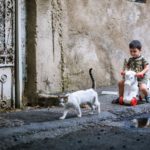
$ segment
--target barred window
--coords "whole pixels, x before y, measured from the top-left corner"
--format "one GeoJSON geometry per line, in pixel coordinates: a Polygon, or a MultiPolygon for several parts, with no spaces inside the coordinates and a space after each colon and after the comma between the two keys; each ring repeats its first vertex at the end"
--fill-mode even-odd
{"type": "Polygon", "coordinates": [[[129,0],[127,1],[133,2],[142,3],[146,3],[146,0],[129,0]]]}
{"type": "Polygon", "coordinates": [[[144,3],[146,3],[146,0],[135,0],[135,2],[144,3]]]}

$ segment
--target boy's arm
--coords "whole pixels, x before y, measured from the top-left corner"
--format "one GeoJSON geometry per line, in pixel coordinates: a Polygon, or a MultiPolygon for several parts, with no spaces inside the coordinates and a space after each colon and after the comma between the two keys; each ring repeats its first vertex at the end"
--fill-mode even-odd
{"type": "Polygon", "coordinates": [[[130,58],[128,61],[125,59],[124,60],[123,68],[120,73],[123,77],[125,75],[125,71],[129,69],[129,62],[130,58]]]}
{"type": "Polygon", "coordinates": [[[149,64],[145,65],[145,66],[142,72],[141,70],[141,73],[145,74],[149,69],[149,64]]]}
{"type": "Polygon", "coordinates": [[[149,64],[148,64],[146,65],[145,65],[144,69],[140,72],[136,73],[136,76],[139,77],[143,77],[145,73],[149,70],[149,64]]]}

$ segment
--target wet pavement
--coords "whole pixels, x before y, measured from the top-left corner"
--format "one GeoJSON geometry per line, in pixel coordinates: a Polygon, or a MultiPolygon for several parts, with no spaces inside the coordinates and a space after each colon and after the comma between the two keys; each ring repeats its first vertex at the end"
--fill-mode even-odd
{"type": "Polygon", "coordinates": [[[104,87],[97,90],[99,94],[99,99],[101,103],[101,112],[98,116],[96,113],[92,115],[89,115],[90,109],[86,108],[82,109],[83,114],[82,118],[77,118],[75,112],[73,111],[70,112],[65,120],[59,120],[59,118],[63,112],[63,108],[59,107],[45,108],[36,108],[28,107],[23,110],[19,111],[0,113],[0,150],[9,149],[21,150],[24,149],[39,149],[68,150],[86,149],[92,150],[96,149],[109,150],[114,149],[118,150],[123,149],[141,149],[142,145],[146,150],[149,150],[150,148],[147,144],[150,139],[149,132],[150,134],[150,127],[139,128],[135,128],[133,124],[132,120],[143,116],[148,118],[150,113],[150,104],[148,103],[138,105],[134,107],[128,106],[123,106],[115,104],[111,104],[112,99],[116,98],[116,96],[110,95],[102,95],[100,94],[102,90],[107,90],[116,91],[117,89],[115,85],[111,87],[104,87]]]}

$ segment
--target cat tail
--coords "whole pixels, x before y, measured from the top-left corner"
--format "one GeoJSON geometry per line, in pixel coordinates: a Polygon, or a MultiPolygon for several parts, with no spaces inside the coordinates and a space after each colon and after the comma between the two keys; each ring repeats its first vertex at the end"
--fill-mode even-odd
{"type": "Polygon", "coordinates": [[[92,83],[92,88],[95,89],[96,89],[96,84],[94,78],[92,74],[92,68],[89,69],[89,73],[92,83]]]}

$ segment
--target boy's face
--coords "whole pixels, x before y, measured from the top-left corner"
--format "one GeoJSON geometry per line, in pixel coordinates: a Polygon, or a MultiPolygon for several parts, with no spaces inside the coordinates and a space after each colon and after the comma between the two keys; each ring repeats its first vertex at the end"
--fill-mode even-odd
{"type": "Polygon", "coordinates": [[[140,56],[141,54],[141,50],[140,50],[136,48],[132,49],[130,49],[130,53],[132,57],[136,58],[140,56]]]}

